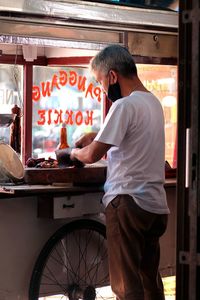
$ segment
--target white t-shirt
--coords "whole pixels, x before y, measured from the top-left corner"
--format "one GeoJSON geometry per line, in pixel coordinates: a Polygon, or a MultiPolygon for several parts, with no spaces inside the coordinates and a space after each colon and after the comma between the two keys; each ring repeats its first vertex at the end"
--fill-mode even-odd
{"type": "Polygon", "coordinates": [[[162,107],[158,99],[152,94],[148,92],[134,91],[127,97],[122,98],[113,103],[105,119],[105,122],[94,140],[104,143],[113,145],[107,153],[108,157],[107,179],[104,187],[105,193],[102,201],[106,207],[118,194],[127,194],[131,195],[140,207],[147,211],[159,214],[167,214],[169,213],[164,186],[163,186],[165,178],[164,169],[165,160],[164,155],[165,147],[164,124],[164,120],[162,107]]]}

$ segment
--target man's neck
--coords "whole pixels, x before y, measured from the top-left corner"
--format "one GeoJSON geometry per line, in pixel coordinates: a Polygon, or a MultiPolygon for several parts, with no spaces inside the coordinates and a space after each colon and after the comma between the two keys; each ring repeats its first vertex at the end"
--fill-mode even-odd
{"type": "Polygon", "coordinates": [[[125,78],[121,78],[120,81],[121,93],[123,97],[129,96],[133,91],[138,91],[149,92],[144,86],[140,80],[137,76],[133,76],[135,77],[129,79],[125,78]]]}

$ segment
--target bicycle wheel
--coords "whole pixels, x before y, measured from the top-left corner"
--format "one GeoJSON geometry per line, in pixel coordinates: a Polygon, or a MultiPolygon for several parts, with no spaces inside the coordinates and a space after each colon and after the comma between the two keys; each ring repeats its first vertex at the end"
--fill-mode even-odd
{"type": "Polygon", "coordinates": [[[93,300],[98,297],[98,292],[100,287],[104,287],[109,285],[109,281],[107,259],[107,250],[105,226],[97,221],[84,219],[74,221],[63,226],[47,241],[38,258],[34,267],[31,279],[29,291],[29,300],[45,299],[54,299],[49,296],[55,296],[55,299],[62,299],[76,300],[80,299],[87,300],[93,300]]]}

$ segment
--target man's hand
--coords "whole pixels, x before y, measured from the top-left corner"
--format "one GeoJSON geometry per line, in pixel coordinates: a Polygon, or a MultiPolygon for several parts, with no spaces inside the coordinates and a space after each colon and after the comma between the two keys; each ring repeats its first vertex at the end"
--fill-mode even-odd
{"type": "Polygon", "coordinates": [[[70,159],[73,161],[75,161],[77,158],[76,157],[78,153],[78,151],[81,149],[77,148],[73,148],[71,151],[70,155],[70,159]]]}
{"type": "Polygon", "coordinates": [[[72,149],[70,157],[74,162],[75,158],[84,163],[89,164],[93,163],[101,159],[111,147],[112,145],[101,143],[103,142],[93,141],[88,145],[80,149],[81,148],[78,148],[72,149]]]}
{"type": "Polygon", "coordinates": [[[97,134],[96,132],[92,132],[88,133],[82,136],[75,142],[75,146],[78,148],[82,148],[86,146],[87,146],[92,143],[97,134]]]}

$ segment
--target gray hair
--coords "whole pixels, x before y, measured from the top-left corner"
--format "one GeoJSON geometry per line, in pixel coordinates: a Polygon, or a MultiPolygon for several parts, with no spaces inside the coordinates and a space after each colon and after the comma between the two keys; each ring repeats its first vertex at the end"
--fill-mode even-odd
{"type": "Polygon", "coordinates": [[[137,69],[133,58],[129,51],[126,48],[119,45],[110,45],[105,48],[99,52],[96,56],[91,59],[90,64],[90,70],[93,71],[97,71],[101,70],[104,74],[108,74],[109,70],[113,70],[125,77],[129,77],[135,75],[137,75],[137,69]]]}

